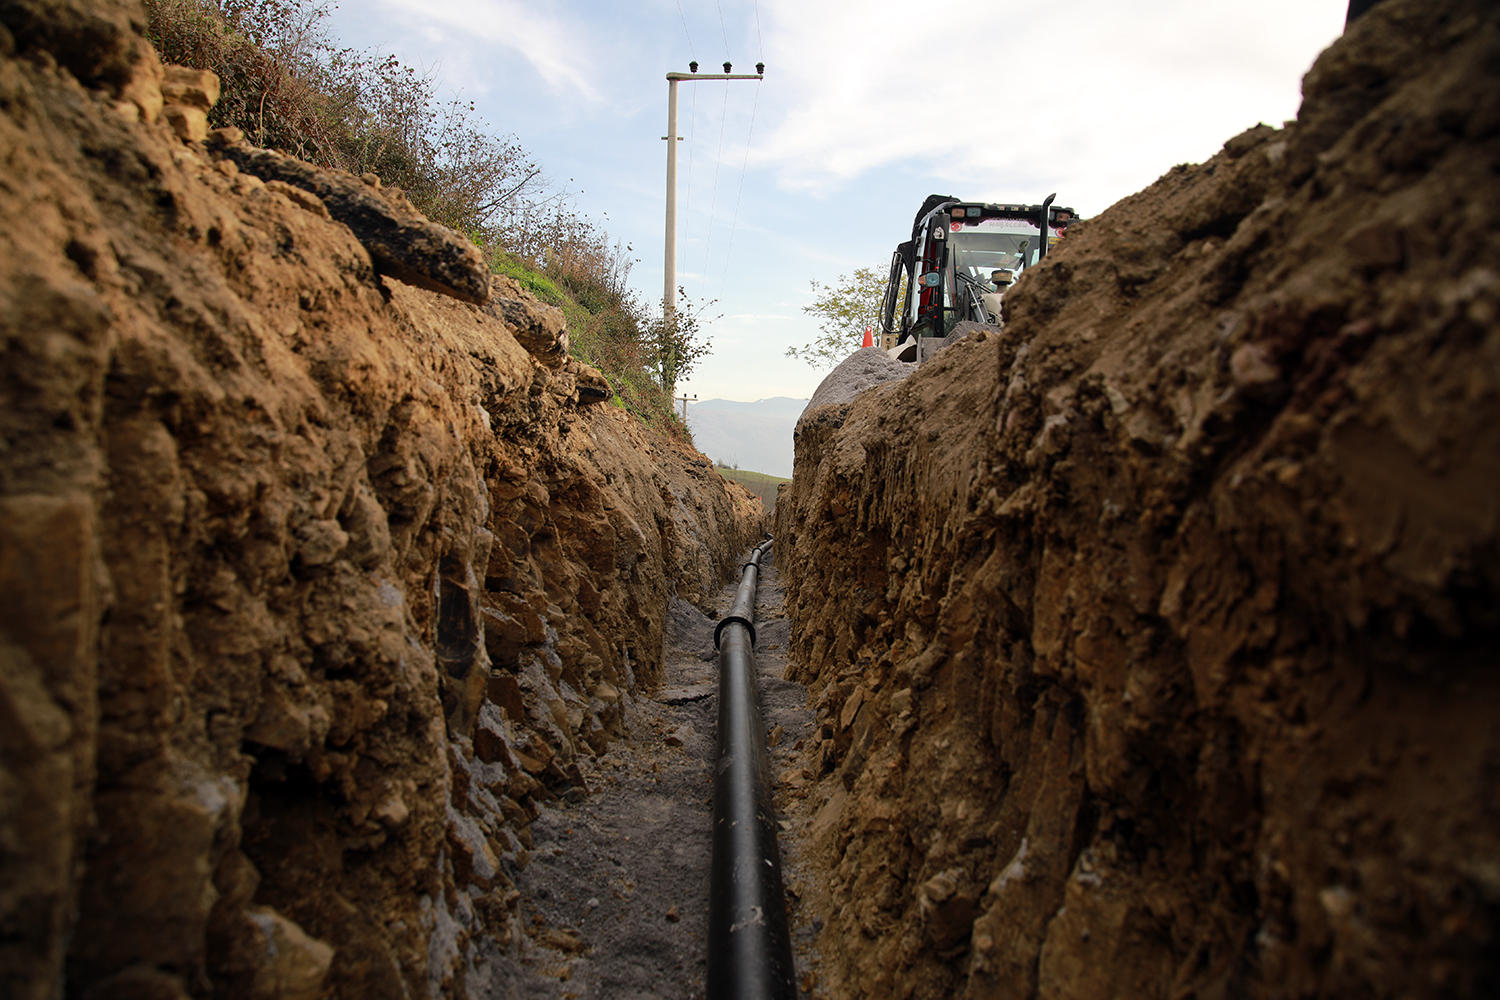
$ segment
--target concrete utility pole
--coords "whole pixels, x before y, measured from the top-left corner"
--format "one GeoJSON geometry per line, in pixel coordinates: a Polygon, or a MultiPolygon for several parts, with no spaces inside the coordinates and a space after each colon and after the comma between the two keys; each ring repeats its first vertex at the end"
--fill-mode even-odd
{"type": "MultiPolygon", "coordinates": [[[[682,397],[678,397],[678,402],[682,403],[682,419],[685,424],[686,422],[686,413],[687,405],[690,399],[685,395],[682,397]]],[[[695,393],[691,398],[692,401],[696,401],[697,397],[695,393]]]]}
{"type": "Polygon", "coordinates": [[[676,172],[677,164],[676,143],[681,138],[677,134],[678,83],[682,81],[721,80],[763,80],[764,63],[756,63],[756,74],[731,74],[731,62],[724,62],[724,74],[696,74],[698,64],[695,60],[690,65],[691,73],[670,72],[666,76],[669,86],[668,121],[668,135],[662,138],[668,142],[664,277],[664,315],[675,313],[676,277],[676,172]]]}

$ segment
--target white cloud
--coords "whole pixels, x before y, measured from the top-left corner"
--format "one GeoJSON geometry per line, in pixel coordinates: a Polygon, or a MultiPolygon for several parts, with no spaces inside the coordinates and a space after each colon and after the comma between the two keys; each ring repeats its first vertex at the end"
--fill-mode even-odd
{"type": "Polygon", "coordinates": [[[548,4],[545,8],[513,0],[385,0],[385,6],[413,24],[429,38],[439,25],[451,32],[444,41],[458,50],[467,60],[481,64],[487,59],[473,50],[477,42],[490,49],[488,60],[494,60],[493,46],[507,49],[522,57],[550,89],[564,96],[596,103],[605,100],[601,89],[592,72],[601,65],[595,54],[597,47],[588,22],[581,18],[548,13],[559,6],[548,4]]]}
{"type": "Polygon", "coordinates": [[[837,190],[870,171],[906,161],[966,197],[1040,198],[1040,186],[1073,184],[1063,199],[1090,203],[1090,212],[1149,182],[1174,161],[1206,158],[1227,138],[1264,118],[1292,117],[1298,104],[1297,80],[1341,27],[1345,0],[1263,0],[1255,5],[1199,0],[1142,0],[1126,6],[1109,0],[1060,0],[1027,6],[936,0],[917,6],[897,0],[764,0],[761,13],[769,24],[767,48],[773,74],[765,87],[777,122],[752,156],[775,169],[784,188],[813,194],[837,190]]]}

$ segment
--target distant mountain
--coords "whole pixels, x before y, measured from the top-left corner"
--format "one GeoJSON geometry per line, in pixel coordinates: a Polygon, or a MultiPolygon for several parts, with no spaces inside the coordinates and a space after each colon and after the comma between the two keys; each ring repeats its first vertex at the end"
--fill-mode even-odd
{"type": "Polygon", "coordinates": [[[715,461],[784,478],[791,478],[793,462],[793,428],[808,400],[787,397],[773,397],[752,402],[712,399],[688,404],[687,421],[697,447],[715,461]]]}

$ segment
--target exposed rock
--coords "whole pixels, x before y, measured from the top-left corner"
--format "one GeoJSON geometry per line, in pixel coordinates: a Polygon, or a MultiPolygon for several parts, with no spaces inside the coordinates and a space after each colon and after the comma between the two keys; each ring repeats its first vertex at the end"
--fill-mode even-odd
{"type": "MultiPolygon", "coordinates": [[[[333,218],[348,227],[368,251],[377,270],[408,284],[479,305],[488,299],[491,276],[481,253],[468,239],[423,217],[397,189],[376,189],[348,172],[320,168],[284,154],[255,147],[224,129],[210,137],[210,151],[263,181],[279,181],[315,195],[333,218]]],[[[539,311],[552,308],[536,303],[539,311]]]]}
{"type": "Polygon", "coordinates": [[[614,392],[605,376],[596,368],[571,360],[569,369],[574,371],[577,382],[578,401],[582,404],[589,404],[606,402],[613,398],[614,392]]]}
{"type": "Polygon", "coordinates": [[[327,943],[311,938],[294,923],[267,907],[252,907],[245,915],[259,933],[265,950],[265,960],[254,965],[254,979],[246,995],[273,1000],[312,1000],[319,996],[333,959],[333,950],[327,943]]]}
{"type": "Polygon", "coordinates": [[[166,66],[159,88],[164,105],[161,113],[178,137],[188,142],[202,142],[209,133],[207,113],[217,102],[220,92],[220,85],[217,76],[211,72],[179,66],[166,66]]]}
{"type": "Polygon", "coordinates": [[[1481,997],[1498,983],[1500,737],[1494,652],[1500,638],[1500,186],[1500,11],[1478,0],[1383,0],[1308,72],[1298,122],[1249,130],[1204,165],[1176,167],[1153,186],[1086,223],[1008,296],[1006,326],[954,342],[902,383],[862,392],[836,420],[803,420],[794,481],[778,501],[777,551],[794,625],[795,676],[808,682],[824,736],[803,751],[809,773],[831,768],[805,806],[827,879],[815,904],[828,918],[820,984],[833,997],[1373,996],[1481,997]]]}
{"type": "Polygon", "coordinates": [[[152,48],[142,35],[146,20],[144,9],[137,0],[0,0],[0,21],[13,37],[14,50],[19,53],[46,52],[84,84],[108,87],[117,91],[134,77],[143,65],[159,63],[152,48]]]}
{"type": "Polygon", "coordinates": [[[220,94],[220,81],[214,73],[182,66],[170,65],[163,67],[164,71],[159,87],[165,104],[197,108],[205,112],[209,111],[217,104],[220,94]]]}
{"type": "Polygon", "coordinates": [[[539,932],[538,937],[539,942],[547,946],[569,954],[579,954],[588,950],[589,946],[577,933],[566,929],[548,927],[539,932]]]}
{"type": "Polygon", "coordinates": [[[969,936],[975,913],[977,893],[960,891],[963,884],[969,880],[964,869],[954,869],[936,874],[920,886],[917,893],[919,908],[925,922],[928,934],[939,951],[945,952],[964,942],[969,936]]]}
{"type": "MultiPolygon", "coordinates": [[[[568,341],[563,314],[560,309],[539,302],[522,292],[521,287],[514,279],[502,276],[493,276],[491,294],[484,307],[487,313],[504,323],[518,342],[541,363],[554,370],[563,368],[568,360],[568,341]]],[[[574,362],[575,369],[585,367],[574,362]]]]}

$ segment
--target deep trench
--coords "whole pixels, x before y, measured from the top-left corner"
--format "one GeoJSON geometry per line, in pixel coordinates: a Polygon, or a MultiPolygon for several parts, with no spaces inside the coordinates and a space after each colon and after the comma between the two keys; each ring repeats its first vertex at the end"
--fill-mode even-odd
{"type": "MultiPolygon", "coordinates": [[[[543,804],[530,829],[529,861],[514,874],[523,933],[506,943],[484,942],[465,978],[469,997],[703,998],[707,956],[712,775],[717,707],[714,626],[733,602],[737,579],[720,588],[712,606],[700,608],[674,597],[665,611],[664,685],[634,698],[624,710],[626,736],[595,757],[579,761],[590,794],[543,804]]],[[[773,776],[792,766],[792,756],[813,733],[814,719],[804,686],[784,679],[790,633],[774,557],[763,567],[756,603],[756,662],[773,776]]],[[[797,907],[802,861],[789,824],[784,822],[780,845],[790,904],[798,983],[812,986],[817,970],[816,930],[797,907]]]]}

